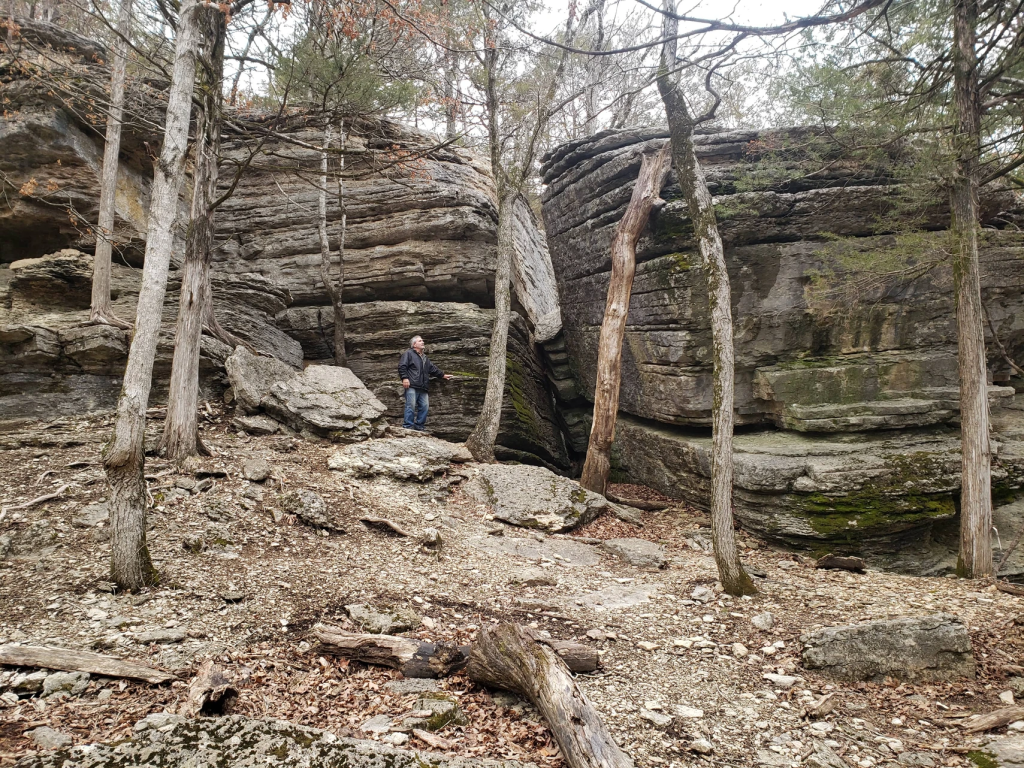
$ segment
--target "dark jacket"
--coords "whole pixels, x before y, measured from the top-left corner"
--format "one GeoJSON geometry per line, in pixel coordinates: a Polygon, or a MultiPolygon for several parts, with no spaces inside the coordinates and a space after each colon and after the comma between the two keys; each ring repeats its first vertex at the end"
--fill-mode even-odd
{"type": "Polygon", "coordinates": [[[402,355],[398,368],[400,380],[409,379],[411,388],[427,390],[429,386],[430,377],[438,378],[444,376],[443,371],[431,362],[425,355],[421,357],[414,349],[409,348],[402,355]]]}

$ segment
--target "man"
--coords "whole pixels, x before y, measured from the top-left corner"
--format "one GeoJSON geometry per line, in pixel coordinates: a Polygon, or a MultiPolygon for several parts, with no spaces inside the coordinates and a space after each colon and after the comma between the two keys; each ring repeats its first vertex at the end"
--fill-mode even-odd
{"type": "Polygon", "coordinates": [[[399,363],[399,373],[405,392],[404,428],[424,431],[429,405],[428,391],[430,378],[442,378],[449,381],[453,376],[444,373],[428,359],[424,353],[425,344],[421,336],[414,336],[411,340],[409,349],[404,352],[399,363]]]}

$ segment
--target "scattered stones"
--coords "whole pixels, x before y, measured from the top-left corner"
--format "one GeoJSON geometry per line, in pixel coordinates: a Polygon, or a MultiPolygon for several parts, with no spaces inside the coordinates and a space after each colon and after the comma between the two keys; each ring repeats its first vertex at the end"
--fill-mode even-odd
{"type": "Polygon", "coordinates": [[[745,645],[741,643],[737,642],[732,644],[731,651],[734,657],[738,658],[742,658],[747,656],[749,652],[745,645]]]}
{"type": "Polygon", "coordinates": [[[706,755],[712,754],[714,750],[713,744],[707,738],[697,738],[690,742],[688,746],[689,750],[697,754],[706,755]]]}
{"type": "Polygon", "coordinates": [[[400,746],[405,744],[409,741],[409,737],[407,734],[398,732],[388,734],[382,738],[383,742],[396,746],[400,746]]]}
{"type": "Polygon", "coordinates": [[[647,540],[631,538],[611,539],[603,542],[602,548],[630,564],[640,568],[657,569],[667,568],[668,562],[663,547],[647,540]]]}
{"type": "Polygon", "coordinates": [[[673,707],[673,709],[677,716],[688,719],[699,719],[704,717],[704,709],[696,708],[685,705],[678,704],[673,707]]]}
{"type": "Polygon", "coordinates": [[[1014,692],[1009,690],[999,693],[999,700],[1005,705],[1010,706],[1014,705],[1015,701],[1014,692]]]}
{"type": "Polygon", "coordinates": [[[260,414],[248,415],[250,416],[240,415],[235,417],[230,424],[237,430],[242,431],[255,436],[263,436],[275,434],[282,431],[286,431],[285,427],[273,419],[265,415],[260,414]]]}
{"type": "Polygon", "coordinates": [[[639,714],[641,718],[650,722],[656,727],[661,728],[665,728],[672,724],[673,717],[641,707],[639,714]]]}
{"type": "Polygon", "coordinates": [[[79,528],[92,528],[100,525],[105,524],[109,521],[109,506],[107,502],[98,502],[83,507],[75,516],[72,520],[72,525],[79,528]]]}
{"type": "Polygon", "coordinates": [[[310,365],[301,373],[289,379],[275,383],[261,402],[262,408],[271,416],[302,434],[325,438],[337,442],[353,442],[379,435],[386,425],[382,418],[386,408],[364,385],[350,369],[331,365],[310,365]]]}
{"type": "Polygon", "coordinates": [[[439,686],[436,680],[430,679],[421,679],[413,678],[391,681],[386,683],[385,687],[394,692],[404,694],[434,692],[439,690],[439,686]]]}
{"type": "Polygon", "coordinates": [[[770,612],[758,613],[751,618],[751,623],[757,630],[766,631],[772,629],[775,623],[775,618],[770,612]]]}
{"type": "Polygon", "coordinates": [[[794,676],[785,675],[773,673],[765,673],[762,677],[772,683],[776,688],[786,690],[793,687],[801,678],[794,676]]]}
{"type": "Polygon", "coordinates": [[[616,584],[575,598],[575,602],[580,605],[589,606],[598,611],[632,607],[647,602],[657,593],[658,589],[656,585],[648,584],[634,586],[626,584],[616,584]]]}
{"type": "Polygon", "coordinates": [[[558,585],[558,580],[555,574],[547,570],[539,568],[525,568],[514,571],[509,578],[509,584],[519,584],[526,587],[549,586],[553,587],[558,585]]]}
{"type": "Polygon", "coordinates": [[[397,607],[377,608],[364,604],[353,604],[344,606],[346,611],[351,619],[365,632],[373,634],[393,634],[412,630],[421,624],[421,617],[409,608],[405,607],[397,607]]]}
{"type": "Polygon", "coordinates": [[[705,585],[699,585],[692,591],[690,598],[701,603],[707,603],[715,598],[715,593],[713,589],[705,585]]]}
{"type": "Polygon", "coordinates": [[[443,539],[438,529],[431,527],[427,527],[423,532],[420,538],[420,544],[423,551],[429,553],[439,553],[443,546],[443,539]]]}
{"type": "Polygon", "coordinates": [[[137,642],[148,645],[152,643],[161,644],[168,644],[177,643],[183,641],[187,636],[186,630],[179,628],[167,628],[138,633],[134,636],[137,642]]]}
{"type": "Polygon", "coordinates": [[[90,679],[90,674],[83,672],[53,672],[47,676],[43,683],[41,694],[44,698],[63,692],[74,696],[78,696],[87,689],[90,679]]]}
{"type": "Polygon", "coordinates": [[[939,755],[933,752],[911,752],[907,751],[900,754],[897,759],[900,765],[907,766],[911,768],[933,768],[941,764],[939,755]]]}
{"type": "Polygon", "coordinates": [[[231,604],[235,604],[243,602],[245,598],[245,594],[243,592],[235,591],[227,591],[220,593],[221,599],[226,603],[231,604]]]}
{"type": "Polygon", "coordinates": [[[608,508],[609,502],[603,497],[582,488],[577,481],[557,475],[542,466],[490,464],[481,466],[465,485],[465,491],[470,498],[491,505],[496,518],[517,526],[539,529],[554,533],[565,531],[590,522],[608,508]]]}
{"type": "Polygon", "coordinates": [[[911,617],[852,626],[828,628],[802,636],[804,666],[835,678],[853,680],[880,680],[886,676],[915,681],[935,681],[974,677],[976,668],[966,627],[957,617],[945,614],[923,617],[911,617]]]}
{"type": "Polygon", "coordinates": [[[272,473],[272,468],[268,461],[261,457],[251,457],[244,460],[242,464],[242,474],[245,479],[254,482],[262,482],[268,479],[272,473]]]}
{"type": "Polygon", "coordinates": [[[572,539],[535,539],[507,536],[498,537],[488,536],[477,536],[468,538],[467,543],[473,548],[486,553],[500,556],[513,555],[537,562],[546,560],[559,562],[563,565],[577,567],[595,566],[602,561],[595,547],[572,539]]]}
{"type": "Polygon", "coordinates": [[[244,414],[252,414],[258,411],[262,402],[276,383],[287,380],[298,375],[297,370],[273,357],[255,355],[244,347],[238,346],[225,362],[226,372],[233,391],[236,407],[244,414]]]}
{"type": "Polygon", "coordinates": [[[15,692],[21,694],[32,694],[41,692],[43,689],[43,684],[49,673],[42,671],[36,671],[29,673],[20,673],[13,679],[10,685],[10,689],[15,692]]]}
{"type": "Polygon", "coordinates": [[[433,732],[441,729],[451,724],[463,725],[469,722],[458,706],[456,699],[445,693],[438,692],[425,695],[418,698],[414,706],[414,710],[421,713],[428,713],[419,718],[410,718],[419,721],[414,723],[408,718],[403,721],[403,728],[427,730],[433,732]]]}
{"type": "Polygon", "coordinates": [[[294,515],[303,523],[314,528],[340,533],[345,533],[345,527],[329,513],[327,505],[323,498],[315,492],[307,489],[303,489],[285,494],[279,497],[279,504],[285,512],[294,515]]]}
{"type": "Polygon", "coordinates": [[[658,643],[647,641],[637,641],[637,646],[643,650],[650,652],[657,650],[661,647],[658,643]]]}
{"type": "Polygon", "coordinates": [[[369,733],[375,733],[382,734],[386,733],[390,730],[392,723],[392,718],[386,715],[377,715],[364,722],[359,726],[359,730],[369,733]]]}
{"type": "Polygon", "coordinates": [[[42,749],[49,750],[56,750],[71,746],[73,743],[73,738],[67,734],[44,726],[25,732],[25,735],[30,736],[33,742],[42,749]]]}
{"type": "Polygon", "coordinates": [[[471,461],[472,457],[463,444],[451,443],[429,436],[412,436],[408,437],[375,439],[344,447],[329,458],[327,468],[357,477],[389,476],[399,480],[428,481],[436,475],[449,469],[451,464],[471,461]]]}

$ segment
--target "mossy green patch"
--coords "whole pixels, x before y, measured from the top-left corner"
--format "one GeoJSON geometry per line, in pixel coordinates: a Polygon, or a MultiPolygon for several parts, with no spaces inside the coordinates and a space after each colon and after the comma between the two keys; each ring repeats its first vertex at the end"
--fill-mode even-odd
{"type": "Polygon", "coordinates": [[[967,753],[967,758],[979,768],[1001,768],[993,753],[980,750],[975,750],[967,753]]]}

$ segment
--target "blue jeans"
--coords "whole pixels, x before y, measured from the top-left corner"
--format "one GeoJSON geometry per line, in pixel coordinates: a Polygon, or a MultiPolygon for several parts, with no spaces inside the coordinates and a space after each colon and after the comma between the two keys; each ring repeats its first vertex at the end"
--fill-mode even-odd
{"type": "Polygon", "coordinates": [[[428,391],[410,387],[405,390],[404,428],[424,431],[429,407],[429,398],[428,391]]]}

